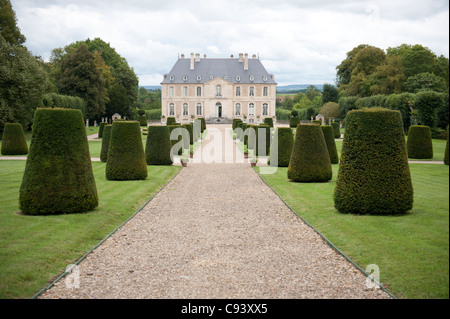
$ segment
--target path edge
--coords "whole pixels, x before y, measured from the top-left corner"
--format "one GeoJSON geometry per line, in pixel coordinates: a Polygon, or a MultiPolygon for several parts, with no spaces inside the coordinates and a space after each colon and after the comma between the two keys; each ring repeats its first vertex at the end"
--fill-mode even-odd
{"type": "MultiPolygon", "coordinates": [[[[128,218],[123,222],[115,229],[88,251],[73,264],[78,266],[83,260],[115,233],[132,219],[139,213],[141,212],[146,205],[150,202],[170,183],[176,178],[183,169],[182,168],[154,194],[136,211],[128,218]]],[[[47,286],[43,288],[29,299],[36,299],[42,295],[45,292],[53,287],[57,283],[66,276],[71,273],[73,267],[71,267],[69,271],[66,270],[52,282],[47,286]]]]}
{"type": "MultiPolygon", "coordinates": [[[[288,205],[284,199],[268,184],[257,170],[254,167],[253,170],[257,176],[261,179],[263,183],[269,187],[272,191],[286,206],[288,208],[309,227],[317,233],[330,247],[343,257],[362,273],[367,279],[370,275],[355,262],[338,248],[325,236],[317,229],[301,216],[292,208],[288,205]]],[[[399,299],[394,295],[385,287],[374,278],[371,279],[385,292],[393,299],[399,299]]]]}

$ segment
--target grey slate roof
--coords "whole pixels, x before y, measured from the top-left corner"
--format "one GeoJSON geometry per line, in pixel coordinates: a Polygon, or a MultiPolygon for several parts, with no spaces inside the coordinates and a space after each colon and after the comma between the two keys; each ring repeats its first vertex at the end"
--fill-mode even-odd
{"type": "Polygon", "coordinates": [[[239,58],[223,58],[225,59],[210,58],[202,59],[198,62],[194,62],[194,70],[190,70],[190,58],[185,58],[183,59],[178,59],[172,69],[165,77],[161,84],[176,83],[204,83],[218,77],[234,83],[259,83],[276,84],[271,74],[268,73],[259,59],[248,58],[248,70],[244,70],[244,62],[239,62],[239,58]],[[251,81],[250,76],[253,76],[253,81],[251,81]],[[240,76],[240,80],[236,79],[240,76]]]}

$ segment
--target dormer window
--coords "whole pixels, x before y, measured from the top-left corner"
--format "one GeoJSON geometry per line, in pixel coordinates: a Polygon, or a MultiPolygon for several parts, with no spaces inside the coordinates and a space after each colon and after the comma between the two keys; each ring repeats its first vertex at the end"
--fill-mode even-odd
{"type": "Polygon", "coordinates": [[[265,83],[268,79],[267,76],[263,76],[263,80],[265,83]]]}
{"type": "Polygon", "coordinates": [[[224,77],[224,80],[228,80],[228,76],[226,74],[224,77]]]}
{"type": "Polygon", "coordinates": [[[210,80],[214,79],[214,76],[212,75],[210,75],[209,79],[210,77],[210,80]]]}
{"type": "Polygon", "coordinates": [[[169,75],[171,76],[169,77],[170,81],[174,81],[175,77],[173,75],[169,75]]]}
{"type": "Polygon", "coordinates": [[[250,75],[249,80],[253,82],[254,80],[254,76],[252,75],[250,75]]]}
{"type": "Polygon", "coordinates": [[[236,81],[239,82],[240,82],[241,78],[240,80],[240,76],[236,76],[236,81]]]}
{"type": "Polygon", "coordinates": [[[201,76],[199,74],[197,77],[197,81],[201,81],[201,76]]]}
{"type": "Polygon", "coordinates": [[[186,81],[188,80],[188,76],[186,75],[183,76],[183,81],[187,82],[186,81]]]}

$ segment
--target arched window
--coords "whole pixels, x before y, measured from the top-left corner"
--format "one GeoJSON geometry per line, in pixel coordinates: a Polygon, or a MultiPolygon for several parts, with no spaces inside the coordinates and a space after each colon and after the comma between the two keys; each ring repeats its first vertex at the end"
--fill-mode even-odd
{"type": "Polygon", "coordinates": [[[169,106],[169,114],[170,116],[174,116],[175,115],[174,108],[174,103],[170,103],[169,106]]]}
{"type": "Polygon", "coordinates": [[[201,88],[199,85],[197,88],[197,96],[201,96],[201,88]]]}
{"type": "Polygon", "coordinates": [[[197,103],[196,107],[197,115],[197,116],[201,116],[202,114],[202,105],[201,103],[197,103]]]}
{"type": "Polygon", "coordinates": [[[263,105],[263,114],[261,115],[265,116],[268,116],[268,105],[269,104],[265,103],[263,105]]]}
{"type": "Polygon", "coordinates": [[[235,110],[235,114],[236,116],[240,116],[241,114],[241,105],[240,103],[236,103],[235,110]]]}
{"type": "Polygon", "coordinates": [[[216,97],[222,97],[222,94],[221,87],[222,86],[218,85],[216,87],[216,97]]]}
{"type": "Polygon", "coordinates": [[[183,103],[183,116],[187,116],[188,114],[188,105],[187,103],[183,103]]]}
{"type": "Polygon", "coordinates": [[[250,103],[249,106],[249,112],[248,110],[249,116],[254,116],[255,112],[255,108],[254,103],[250,103]]]}

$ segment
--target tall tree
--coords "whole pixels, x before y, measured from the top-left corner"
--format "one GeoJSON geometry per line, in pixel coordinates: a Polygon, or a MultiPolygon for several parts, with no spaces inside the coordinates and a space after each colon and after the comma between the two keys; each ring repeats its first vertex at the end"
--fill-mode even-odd
{"type": "Polygon", "coordinates": [[[323,85],[322,96],[322,101],[323,103],[332,102],[338,102],[339,95],[339,91],[338,90],[334,85],[326,83],[326,84],[323,85]]]}
{"type": "Polygon", "coordinates": [[[13,45],[22,45],[25,41],[25,35],[21,34],[20,30],[17,25],[16,16],[11,4],[10,0],[0,0],[0,35],[9,43],[13,45]]]}
{"type": "Polygon", "coordinates": [[[61,76],[58,83],[58,87],[61,94],[76,96],[83,98],[87,104],[87,112],[86,116],[90,119],[94,119],[103,115],[105,111],[105,91],[103,78],[95,63],[94,56],[85,45],[82,45],[72,53],[64,56],[61,62],[61,76]]]}

